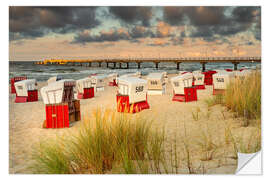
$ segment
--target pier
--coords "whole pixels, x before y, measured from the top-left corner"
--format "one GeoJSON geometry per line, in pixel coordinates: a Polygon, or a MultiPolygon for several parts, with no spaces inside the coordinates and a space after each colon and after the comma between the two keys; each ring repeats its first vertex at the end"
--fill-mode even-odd
{"type": "Polygon", "coordinates": [[[137,64],[137,68],[140,69],[141,68],[141,64],[144,63],[149,62],[154,64],[157,70],[159,67],[159,63],[168,62],[175,63],[176,65],[176,69],[180,70],[181,63],[200,63],[202,66],[202,70],[205,71],[207,63],[232,63],[234,66],[234,70],[237,70],[237,65],[240,63],[245,63],[249,62],[252,63],[254,62],[261,63],[261,57],[183,57],[181,58],[121,58],[87,59],[46,59],[42,61],[36,62],[34,63],[38,64],[49,65],[47,64],[66,65],[76,65],[82,66],[83,64],[86,66],[91,67],[93,63],[97,63],[99,68],[103,65],[101,64],[106,64],[106,68],[129,68],[129,63],[135,63],[137,64]],[[117,66],[118,63],[118,67],[117,66]]]}

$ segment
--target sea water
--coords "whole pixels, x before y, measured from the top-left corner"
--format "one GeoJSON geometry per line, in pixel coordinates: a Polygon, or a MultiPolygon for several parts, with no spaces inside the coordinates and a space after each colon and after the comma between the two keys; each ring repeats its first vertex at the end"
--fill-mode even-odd
{"type": "MultiPolygon", "coordinates": [[[[162,72],[166,71],[169,74],[178,73],[175,63],[169,63],[165,62],[163,63],[159,63],[158,69],[155,68],[155,64],[149,62],[141,63],[141,68],[137,69],[137,63],[129,63],[129,69],[124,69],[126,66],[124,62],[122,65],[123,69],[119,69],[119,64],[117,63],[118,68],[114,69],[110,67],[108,69],[105,63],[102,63],[102,67],[98,67],[98,63],[92,63],[92,67],[88,67],[85,65],[81,66],[75,65],[76,66],[66,65],[38,65],[33,62],[29,61],[9,61],[9,78],[17,76],[27,76],[28,79],[36,79],[39,81],[47,81],[50,77],[58,75],[63,79],[72,79],[77,80],[88,76],[92,74],[102,74],[107,75],[113,73],[117,73],[120,75],[128,73],[132,73],[140,71],[142,75],[146,75],[152,72],[162,72]]],[[[233,69],[233,63],[206,63],[206,70],[221,69],[233,69]]],[[[180,70],[184,71],[188,71],[201,70],[201,63],[180,63],[180,70]]],[[[258,63],[241,63],[238,65],[238,69],[243,68],[250,68],[254,69],[258,63]]]]}

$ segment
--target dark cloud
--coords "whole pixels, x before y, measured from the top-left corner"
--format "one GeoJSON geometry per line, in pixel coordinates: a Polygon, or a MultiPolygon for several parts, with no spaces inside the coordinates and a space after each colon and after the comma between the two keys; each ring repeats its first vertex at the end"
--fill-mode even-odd
{"type": "Polygon", "coordinates": [[[150,24],[150,20],[152,16],[152,7],[109,7],[109,12],[115,16],[116,17],[123,21],[123,22],[128,24],[141,23],[141,25],[145,26],[149,26],[150,24]]]}
{"type": "Polygon", "coordinates": [[[88,32],[83,32],[77,33],[72,42],[73,43],[78,43],[82,44],[94,42],[103,42],[107,41],[110,42],[114,42],[122,40],[127,40],[133,43],[137,43],[139,38],[144,38],[154,36],[152,31],[148,28],[146,28],[142,26],[135,26],[128,30],[127,30],[123,28],[117,29],[113,29],[108,32],[101,31],[98,35],[94,35],[88,32]]]}
{"type": "Polygon", "coordinates": [[[163,17],[157,17],[152,14],[156,12],[156,8],[150,7],[100,7],[97,14],[97,7],[25,7],[11,6],[9,10],[9,35],[10,41],[16,40],[31,39],[45,36],[51,32],[62,34],[73,32],[75,35],[72,43],[105,42],[103,41],[114,42],[122,40],[127,40],[131,42],[141,42],[137,39],[144,38],[169,38],[173,41],[172,44],[179,44],[183,43],[183,38],[187,37],[194,38],[201,38],[207,41],[213,41],[224,36],[231,36],[241,32],[251,31],[256,39],[261,40],[261,11],[260,7],[195,7],[160,7],[163,11],[163,17]],[[109,32],[102,31],[97,34],[93,34],[86,30],[90,30],[100,25],[102,20],[109,16],[120,21],[122,26],[126,28],[123,32],[117,27],[109,32]],[[180,27],[178,32],[174,26],[187,25],[184,31],[180,27]]]}
{"type": "Polygon", "coordinates": [[[16,36],[21,39],[25,38],[30,38],[41,37],[45,35],[49,32],[64,33],[76,31],[95,27],[101,23],[96,19],[95,14],[96,7],[33,7],[11,6],[9,9],[9,24],[10,40],[16,40],[16,36]]]}
{"type": "Polygon", "coordinates": [[[140,38],[150,37],[153,36],[153,32],[148,28],[147,28],[140,26],[136,26],[132,28],[131,28],[129,32],[129,33],[131,37],[131,38],[135,39],[140,38]]]}
{"type": "Polygon", "coordinates": [[[126,31],[122,31],[116,30],[115,29],[108,32],[99,32],[101,33],[97,35],[93,35],[88,32],[81,32],[77,34],[72,42],[73,43],[78,43],[83,44],[91,42],[102,42],[106,41],[110,42],[114,42],[122,40],[129,40],[130,38],[130,37],[126,31]]]}
{"type": "MultiPolygon", "coordinates": [[[[215,35],[228,36],[236,34],[247,30],[251,27],[253,23],[256,23],[256,28],[260,28],[260,7],[244,7],[239,7],[163,7],[164,20],[171,25],[180,25],[187,24],[194,27],[195,30],[191,31],[190,36],[195,38],[200,37],[207,39],[211,39],[210,37],[215,35]],[[226,14],[226,10],[230,10],[233,12],[230,14],[226,14]]],[[[258,32],[253,34],[256,38],[260,36],[258,32]]]]}
{"type": "Polygon", "coordinates": [[[181,7],[164,7],[163,13],[164,15],[164,20],[168,23],[172,25],[178,25],[182,23],[183,23],[183,19],[185,14],[185,8],[181,7]]]}

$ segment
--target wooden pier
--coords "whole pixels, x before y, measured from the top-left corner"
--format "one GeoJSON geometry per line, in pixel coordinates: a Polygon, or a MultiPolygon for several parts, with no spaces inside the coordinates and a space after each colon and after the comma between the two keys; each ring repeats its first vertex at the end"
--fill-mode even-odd
{"type": "Polygon", "coordinates": [[[107,68],[117,68],[117,62],[119,65],[118,69],[119,68],[129,68],[129,63],[137,63],[137,66],[139,70],[141,67],[141,63],[151,62],[151,63],[155,64],[156,69],[158,69],[158,67],[159,63],[166,62],[171,62],[176,64],[176,67],[179,71],[180,67],[180,63],[200,63],[202,66],[202,70],[205,71],[205,67],[207,63],[232,63],[234,66],[234,70],[237,70],[237,65],[240,63],[254,62],[261,63],[261,57],[184,57],[182,58],[124,58],[90,59],[46,59],[42,61],[36,62],[36,64],[42,64],[46,65],[50,64],[65,65],[72,65],[79,64],[81,67],[84,63],[85,66],[91,67],[93,63],[97,63],[100,68],[104,62],[105,63],[107,68]],[[125,64],[125,67],[122,66],[122,64],[125,64]]]}

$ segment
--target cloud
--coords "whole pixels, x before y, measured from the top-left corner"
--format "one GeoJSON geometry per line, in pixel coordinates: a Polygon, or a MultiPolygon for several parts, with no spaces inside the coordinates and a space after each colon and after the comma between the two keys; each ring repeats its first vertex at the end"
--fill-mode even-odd
{"type": "Polygon", "coordinates": [[[150,43],[146,45],[150,46],[166,46],[170,44],[169,42],[164,39],[160,38],[157,38],[155,39],[150,43]]]}
{"type": "Polygon", "coordinates": [[[121,28],[119,29],[111,29],[110,31],[106,32],[107,31],[102,31],[97,35],[93,35],[88,31],[84,31],[77,34],[74,38],[72,42],[73,43],[79,43],[83,44],[91,42],[103,42],[107,41],[110,42],[114,42],[122,40],[129,40],[130,38],[129,34],[128,33],[125,29],[121,28]]]}
{"type": "MultiPolygon", "coordinates": [[[[171,25],[179,25],[186,24],[193,27],[191,31],[188,33],[190,37],[202,37],[206,39],[211,39],[211,37],[215,35],[226,36],[234,35],[240,32],[242,32],[250,29],[253,23],[256,23],[256,28],[260,30],[260,7],[208,7],[202,6],[204,7],[164,7],[163,10],[164,21],[171,25]]],[[[260,37],[260,34],[257,29],[254,33],[254,36],[260,37]]]]}
{"type": "Polygon", "coordinates": [[[140,23],[140,25],[147,26],[151,25],[150,24],[150,20],[152,16],[152,7],[120,7],[112,6],[114,7],[109,7],[109,12],[117,18],[118,18],[125,23],[129,24],[140,23]]]}
{"type": "Polygon", "coordinates": [[[95,18],[95,7],[30,7],[14,6],[10,6],[9,11],[9,24],[10,40],[25,39],[32,38],[41,37],[49,33],[49,32],[64,33],[72,32],[88,28],[92,28],[97,26],[101,23],[95,18]]]}
{"type": "Polygon", "coordinates": [[[157,26],[156,37],[162,37],[160,38],[164,37],[167,37],[171,35],[171,26],[169,24],[165,23],[162,21],[160,22],[158,22],[157,26]]]}

